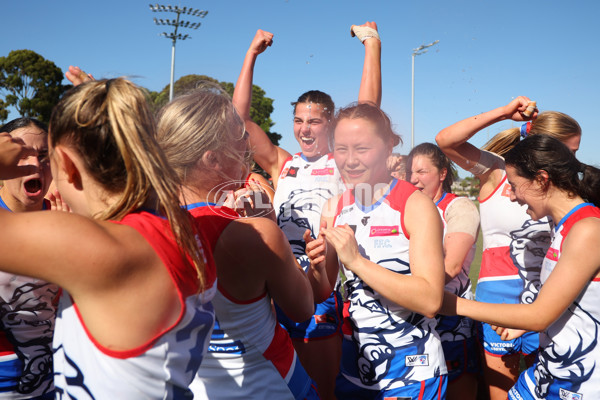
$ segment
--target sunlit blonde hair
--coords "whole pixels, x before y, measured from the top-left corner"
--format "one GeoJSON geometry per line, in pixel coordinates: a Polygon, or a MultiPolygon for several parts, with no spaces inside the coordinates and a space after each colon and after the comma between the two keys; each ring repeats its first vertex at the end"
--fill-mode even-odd
{"type": "MultiPolygon", "coordinates": [[[[532,121],[531,127],[528,136],[539,134],[545,134],[553,137],[561,141],[564,141],[574,136],[581,135],[581,128],[577,121],[568,115],[557,111],[546,111],[539,114],[537,118],[532,121]]],[[[520,131],[520,127],[515,127],[500,132],[490,139],[481,149],[503,156],[521,140],[520,131]]]]}
{"type": "MultiPolygon", "coordinates": [[[[177,98],[170,102],[159,112],[158,123],[158,141],[170,164],[184,183],[188,169],[193,168],[206,151],[211,151],[233,161],[249,163],[248,156],[244,157],[232,149],[232,143],[243,139],[245,131],[243,121],[235,109],[228,94],[216,86],[207,84],[177,98]]],[[[231,177],[222,176],[221,179],[231,179],[231,177]]]]}
{"type": "Polygon", "coordinates": [[[118,200],[95,218],[101,220],[119,220],[128,214],[142,207],[150,200],[156,201],[158,210],[166,216],[181,251],[191,256],[201,287],[204,287],[204,261],[196,239],[196,233],[187,212],[180,207],[178,198],[179,180],[167,162],[156,140],[155,122],[143,92],[131,82],[122,78],[94,81],[79,85],[67,92],[54,109],[50,121],[49,140],[53,147],[60,144],[70,147],[79,153],[88,173],[109,193],[119,195],[118,200]]]}

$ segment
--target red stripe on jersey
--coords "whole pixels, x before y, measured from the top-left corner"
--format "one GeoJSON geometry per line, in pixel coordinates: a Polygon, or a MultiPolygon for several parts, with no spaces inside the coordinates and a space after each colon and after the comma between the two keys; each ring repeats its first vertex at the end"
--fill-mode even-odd
{"type": "Polygon", "coordinates": [[[487,249],[483,252],[479,279],[497,277],[518,275],[518,270],[512,261],[510,254],[510,246],[502,246],[504,247],[499,247],[487,249]]]}
{"type": "Polygon", "coordinates": [[[294,359],[294,349],[290,338],[287,332],[278,324],[276,324],[273,340],[269,346],[263,354],[263,356],[273,364],[283,378],[287,376],[294,359]]]}
{"type": "Polygon", "coordinates": [[[507,178],[505,174],[504,175],[501,181],[500,182],[492,192],[491,194],[484,199],[481,199],[479,196],[478,199],[479,203],[482,203],[488,200],[497,192],[500,187],[502,187],[505,182],[507,178]]]}
{"type": "Polygon", "coordinates": [[[15,353],[14,348],[12,344],[8,339],[4,330],[0,330],[0,356],[10,355],[15,353]]]}

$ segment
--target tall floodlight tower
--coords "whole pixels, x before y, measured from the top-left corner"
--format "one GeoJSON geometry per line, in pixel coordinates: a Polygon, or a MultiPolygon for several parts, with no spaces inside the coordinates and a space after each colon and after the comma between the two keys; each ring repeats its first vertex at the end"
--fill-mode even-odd
{"type": "Polygon", "coordinates": [[[181,28],[198,29],[202,23],[196,22],[184,21],[180,19],[182,14],[196,17],[203,18],[208,14],[208,11],[201,10],[185,7],[174,6],[168,5],[150,4],[151,11],[156,12],[171,12],[176,14],[176,19],[168,19],[154,18],[154,22],[158,25],[168,25],[174,28],[173,32],[169,33],[164,32],[159,35],[172,40],[171,70],[170,79],[169,101],[171,101],[173,97],[174,72],[175,60],[175,49],[177,40],[184,40],[192,37],[187,34],[183,35],[177,32],[180,27],[181,28]]]}

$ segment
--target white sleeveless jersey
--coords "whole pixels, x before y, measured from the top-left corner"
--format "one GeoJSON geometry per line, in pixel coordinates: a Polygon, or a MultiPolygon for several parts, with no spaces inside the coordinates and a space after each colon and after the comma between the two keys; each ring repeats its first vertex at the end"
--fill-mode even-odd
{"type": "Polygon", "coordinates": [[[328,199],[341,193],[345,190],[340,174],[337,168],[332,154],[325,155],[314,161],[307,160],[300,152],[286,160],[280,173],[274,198],[274,207],[277,217],[277,222],[289,241],[293,252],[301,265],[306,270],[310,264],[305,253],[305,244],[303,238],[305,230],[310,229],[314,238],[318,235],[322,208],[328,199]]]}
{"type": "Polygon", "coordinates": [[[271,306],[271,298],[266,294],[257,299],[245,302],[236,301],[219,288],[213,302],[217,318],[208,351],[190,388],[194,394],[194,399],[253,399],[260,400],[269,398],[284,399],[302,399],[311,388],[312,382],[298,360],[289,335],[277,322],[271,306]]]}
{"type": "MultiPolygon", "coordinates": [[[[188,388],[205,354],[214,322],[214,313],[210,301],[216,290],[216,273],[211,256],[206,263],[206,289],[197,295],[199,287],[195,269],[183,264],[180,253],[169,232],[168,221],[145,212],[128,214],[120,223],[131,226],[140,232],[157,251],[170,273],[181,300],[181,314],[173,325],[142,346],[126,351],[116,351],[105,348],[91,336],[70,296],[64,290],[60,300],[53,347],[54,355],[56,395],[58,399],[192,399],[192,394],[188,388]]],[[[153,312],[149,309],[139,312],[153,312]]]]}
{"type": "MultiPolygon", "coordinates": [[[[313,383],[298,360],[289,335],[277,322],[271,303],[271,297],[266,293],[255,299],[244,301],[237,300],[217,284],[217,292],[212,301],[215,310],[216,320],[207,353],[190,388],[196,399],[284,399],[305,398],[313,383]]],[[[224,229],[235,219],[240,218],[233,210],[204,203],[199,203],[188,206],[212,249],[215,247],[224,229]]]]}
{"type": "MultiPolygon", "coordinates": [[[[349,270],[343,269],[346,279],[344,286],[348,298],[344,308],[344,343],[341,366],[341,372],[349,381],[361,387],[374,390],[387,390],[415,383],[447,373],[444,357],[439,337],[435,331],[436,321],[402,307],[387,299],[371,288],[349,270]]],[[[347,224],[354,228],[361,255],[380,266],[400,274],[410,275],[409,254],[409,239],[404,228],[404,210],[407,198],[417,189],[407,182],[394,180],[388,192],[374,205],[366,207],[356,202],[350,191],[345,192],[339,203],[335,226],[347,224]]]]}
{"type": "MultiPolygon", "coordinates": [[[[448,316],[438,315],[436,318],[438,322],[437,331],[440,337],[443,342],[449,342],[466,339],[473,336],[474,332],[473,320],[469,318],[461,316],[448,316]]],[[[473,299],[471,282],[469,276],[470,267],[476,251],[475,242],[465,258],[461,271],[449,282],[445,286],[445,290],[456,295],[466,299],[473,299]]],[[[459,197],[451,193],[443,193],[442,197],[435,203],[440,215],[444,226],[443,235],[444,239],[447,232],[446,211],[457,201],[470,201],[463,197],[459,197]]]]}
{"type": "Polygon", "coordinates": [[[483,238],[483,251],[481,267],[476,293],[477,301],[496,303],[531,303],[537,295],[540,285],[539,272],[543,258],[550,244],[550,235],[551,227],[547,217],[535,222],[526,212],[527,207],[510,201],[510,188],[504,171],[501,181],[492,194],[485,199],[480,199],[481,230],[483,238]]]}
{"type": "MultiPolygon", "coordinates": [[[[595,278],[589,282],[576,299],[559,318],[540,334],[540,350],[534,375],[536,381],[535,392],[539,397],[551,399],[600,399],[600,324],[600,278],[595,278]],[[547,395],[558,392],[560,396],[547,395]]],[[[600,218],[600,210],[589,203],[583,203],[571,210],[556,226],[553,242],[544,259],[541,275],[542,283],[546,281],[560,258],[564,241],[573,225],[584,218],[600,218]]]]}

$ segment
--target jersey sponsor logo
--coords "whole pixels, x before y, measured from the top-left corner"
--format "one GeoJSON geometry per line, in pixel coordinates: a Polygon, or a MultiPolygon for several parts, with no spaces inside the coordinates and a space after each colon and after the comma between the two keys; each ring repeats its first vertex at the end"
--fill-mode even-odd
{"type": "Polygon", "coordinates": [[[320,315],[314,315],[315,323],[317,324],[326,323],[335,324],[335,317],[329,314],[324,314],[320,315]]]}
{"type": "Polygon", "coordinates": [[[366,216],[361,219],[361,224],[362,222],[363,226],[366,226],[370,217],[371,216],[366,216]]]}
{"type": "Polygon", "coordinates": [[[400,226],[397,225],[393,226],[373,226],[371,227],[369,237],[382,236],[398,236],[399,234],[399,227],[400,226]]]}
{"type": "Polygon", "coordinates": [[[550,247],[546,255],[546,258],[552,261],[558,261],[560,253],[559,250],[550,247]]]}
{"type": "Polygon", "coordinates": [[[509,184],[505,184],[501,192],[501,196],[508,197],[510,198],[511,192],[511,188],[509,184]]]}
{"type": "Polygon", "coordinates": [[[315,176],[330,175],[334,175],[334,168],[330,167],[326,168],[318,169],[315,169],[311,171],[311,175],[315,176]]]}
{"type": "Polygon", "coordinates": [[[375,239],[374,242],[374,248],[378,249],[391,248],[392,248],[392,244],[390,239],[375,239]]]}
{"type": "Polygon", "coordinates": [[[405,359],[405,363],[407,367],[422,366],[428,366],[429,364],[428,356],[427,354],[423,354],[421,355],[414,355],[406,356],[405,359]]]}
{"type": "Polygon", "coordinates": [[[235,340],[235,341],[218,344],[209,344],[208,351],[212,353],[219,353],[240,354],[244,354],[246,351],[244,344],[240,340],[235,340]]]}
{"type": "Polygon", "coordinates": [[[581,400],[583,399],[583,395],[578,393],[572,392],[562,388],[560,388],[559,391],[559,398],[562,400],[581,400]]]}
{"type": "Polygon", "coordinates": [[[522,400],[524,400],[516,388],[516,387],[513,386],[510,390],[508,394],[509,394],[509,399],[522,400]]]}

